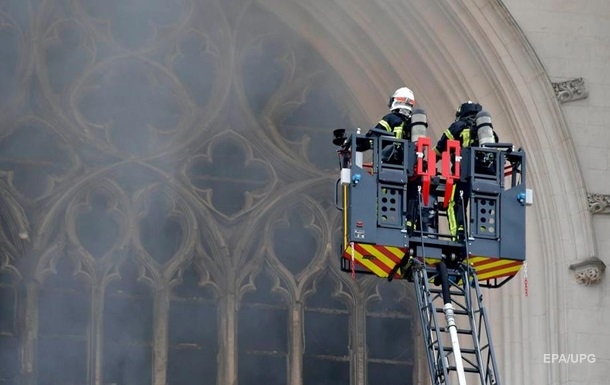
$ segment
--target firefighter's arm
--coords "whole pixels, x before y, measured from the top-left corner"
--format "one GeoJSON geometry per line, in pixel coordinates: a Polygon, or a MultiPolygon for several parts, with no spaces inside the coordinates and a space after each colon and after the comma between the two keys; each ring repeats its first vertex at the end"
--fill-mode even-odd
{"type": "Polygon", "coordinates": [[[384,116],[383,116],[381,120],[379,121],[375,127],[375,128],[380,130],[384,130],[390,133],[394,132],[393,131],[394,122],[392,121],[393,115],[389,114],[384,116]]]}
{"type": "Polygon", "coordinates": [[[366,135],[369,136],[378,136],[393,135],[393,131],[389,121],[388,123],[388,118],[391,116],[386,115],[372,128],[368,131],[366,135]]]}
{"type": "Polygon", "coordinates": [[[437,156],[437,159],[440,159],[440,155],[441,155],[443,151],[445,151],[448,138],[447,137],[446,133],[443,133],[443,134],[437,143],[434,149],[435,152],[437,156]]]}

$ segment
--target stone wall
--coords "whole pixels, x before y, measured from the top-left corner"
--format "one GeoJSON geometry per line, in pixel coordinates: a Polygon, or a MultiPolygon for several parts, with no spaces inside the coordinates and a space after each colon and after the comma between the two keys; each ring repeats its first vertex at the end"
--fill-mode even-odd
{"type": "MultiPolygon", "coordinates": [[[[607,370],[610,360],[610,331],[605,327],[610,319],[610,284],[603,277],[604,265],[610,264],[610,212],[608,208],[610,189],[610,82],[608,63],[610,56],[610,3],[603,0],[582,1],[544,0],[537,1],[505,0],[505,4],[529,40],[552,82],[557,96],[561,103],[561,110],[567,122],[570,136],[563,139],[574,143],[580,168],[585,181],[596,240],[596,256],[590,262],[577,260],[570,270],[566,265],[566,274],[574,274],[565,293],[567,336],[567,344],[562,351],[547,353],[570,354],[595,354],[597,361],[593,364],[558,363],[549,365],[562,365],[562,384],[604,384],[608,383],[607,370]]],[[[548,194],[556,194],[562,191],[549,191],[548,194]]]]}

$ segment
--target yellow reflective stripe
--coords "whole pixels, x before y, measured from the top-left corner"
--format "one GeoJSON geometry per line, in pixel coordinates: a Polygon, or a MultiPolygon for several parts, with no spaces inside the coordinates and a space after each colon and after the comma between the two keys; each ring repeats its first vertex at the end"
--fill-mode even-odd
{"type": "Polygon", "coordinates": [[[462,147],[469,147],[470,145],[470,129],[464,129],[460,135],[462,139],[462,147]]]}
{"type": "Polygon", "coordinates": [[[487,260],[489,258],[483,257],[470,257],[469,260],[470,263],[473,264],[487,260]]]}
{"type": "Polygon", "coordinates": [[[383,126],[386,130],[386,131],[391,132],[392,130],[390,126],[385,120],[381,120],[380,122],[379,120],[379,124],[383,126]]]}
{"type": "MultiPolygon", "coordinates": [[[[385,249],[393,255],[400,260],[404,257],[404,251],[397,247],[392,247],[386,246],[385,249]]],[[[394,266],[395,265],[392,265],[392,269],[394,266]]]]}
{"type": "Polygon", "coordinates": [[[393,131],[395,135],[396,138],[401,139],[402,139],[403,129],[404,122],[400,124],[400,125],[395,127],[393,131]]]}
{"type": "MultiPolygon", "coordinates": [[[[394,267],[395,263],[390,259],[384,255],[381,251],[377,250],[374,245],[362,244],[359,246],[366,250],[369,254],[370,255],[377,259],[380,263],[386,266],[388,270],[390,270],[394,267]]],[[[384,272],[385,276],[388,276],[388,274],[384,272]]],[[[374,265],[377,267],[379,266],[374,265]]]]}
{"type": "Polygon", "coordinates": [[[453,140],[454,138],[450,130],[448,128],[444,133],[444,134],[448,139],[453,140]]]}
{"type": "Polygon", "coordinates": [[[361,264],[372,272],[376,275],[383,278],[387,277],[389,275],[385,271],[369,260],[361,257],[356,257],[356,258],[361,264]]]}
{"type": "Polygon", "coordinates": [[[514,266],[502,269],[500,269],[480,274],[476,273],[479,280],[491,279],[492,278],[501,276],[512,275],[514,275],[509,273],[515,273],[515,274],[520,270],[521,266],[521,265],[517,266],[514,266]]]}
{"type": "Polygon", "coordinates": [[[455,236],[457,232],[457,224],[455,210],[454,205],[455,207],[455,201],[454,197],[455,193],[456,185],[453,185],[451,193],[451,196],[449,204],[447,210],[447,215],[449,227],[450,235],[455,236]]]}
{"type": "Polygon", "coordinates": [[[480,281],[503,276],[515,275],[520,269],[522,265],[521,261],[517,261],[506,259],[500,259],[484,257],[470,257],[469,260],[470,265],[473,266],[480,281]]]}
{"type": "Polygon", "coordinates": [[[457,232],[457,224],[454,207],[456,202],[452,201],[448,204],[447,213],[450,235],[455,236],[457,232]]]}
{"type": "MultiPolygon", "coordinates": [[[[388,275],[384,270],[379,267],[369,259],[364,257],[361,253],[354,249],[354,258],[362,265],[371,271],[376,275],[380,277],[387,277],[388,275]]],[[[351,245],[347,247],[347,251],[348,255],[351,254],[352,250],[351,245]]]]}

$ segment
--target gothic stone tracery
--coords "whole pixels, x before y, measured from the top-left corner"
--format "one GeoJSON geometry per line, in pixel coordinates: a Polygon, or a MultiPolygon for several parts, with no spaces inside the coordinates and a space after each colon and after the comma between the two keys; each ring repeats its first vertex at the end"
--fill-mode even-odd
{"type": "Polygon", "coordinates": [[[0,257],[0,291],[3,298],[0,321],[0,343],[6,354],[0,365],[0,382],[28,384],[205,384],[317,383],[321,367],[343,382],[383,377],[390,380],[415,378],[416,366],[413,339],[412,299],[405,285],[388,286],[374,279],[351,279],[336,270],[338,212],[331,201],[335,162],[330,133],[333,128],[360,125],[363,117],[354,115],[346,85],[311,46],[267,12],[248,2],[177,0],[150,3],[142,10],[139,2],[57,1],[8,2],[0,11],[2,45],[11,55],[3,55],[1,139],[0,179],[3,253],[0,257]],[[408,331],[396,337],[398,327],[408,331]]]}

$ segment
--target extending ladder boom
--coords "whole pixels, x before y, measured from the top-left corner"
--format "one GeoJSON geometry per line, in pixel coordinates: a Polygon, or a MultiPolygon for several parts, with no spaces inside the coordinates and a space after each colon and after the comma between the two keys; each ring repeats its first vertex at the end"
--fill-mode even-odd
{"type": "Polygon", "coordinates": [[[415,259],[411,259],[407,271],[415,285],[419,311],[431,378],[434,385],[449,385],[453,384],[464,385],[500,385],[487,314],[482,303],[482,298],[476,272],[464,262],[450,268],[446,267],[444,262],[434,265],[430,265],[415,259]],[[445,318],[439,314],[445,312],[445,318]]]}

